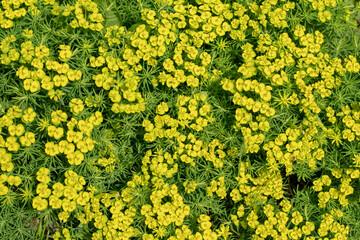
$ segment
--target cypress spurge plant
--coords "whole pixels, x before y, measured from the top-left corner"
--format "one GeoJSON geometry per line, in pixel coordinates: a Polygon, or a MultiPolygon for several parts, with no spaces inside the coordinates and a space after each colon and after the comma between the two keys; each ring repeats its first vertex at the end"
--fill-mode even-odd
{"type": "Polygon", "coordinates": [[[358,239],[360,232],[358,224],[360,161],[358,144],[360,133],[358,34],[358,5],[351,1],[319,0],[305,0],[294,2],[282,0],[236,1],[185,0],[107,1],[85,0],[63,1],[50,0],[30,1],[2,1],[0,15],[0,239],[11,239],[15,236],[20,239],[197,239],[358,239]]]}

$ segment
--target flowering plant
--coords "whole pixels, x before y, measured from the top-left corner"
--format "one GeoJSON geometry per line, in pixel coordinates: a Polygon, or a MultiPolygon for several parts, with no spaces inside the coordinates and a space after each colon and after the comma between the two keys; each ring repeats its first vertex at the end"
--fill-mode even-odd
{"type": "Polygon", "coordinates": [[[96,239],[191,240],[242,239],[357,239],[360,235],[359,218],[360,138],[360,95],[359,64],[360,48],[358,30],[359,5],[349,0],[303,0],[299,1],[277,0],[140,0],[136,2],[120,0],[2,0],[0,9],[0,239],[96,239]]]}

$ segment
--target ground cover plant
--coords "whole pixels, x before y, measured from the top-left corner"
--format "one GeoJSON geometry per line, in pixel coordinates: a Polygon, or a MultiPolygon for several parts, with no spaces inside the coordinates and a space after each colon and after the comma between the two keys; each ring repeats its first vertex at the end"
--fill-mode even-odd
{"type": "Polygon", "coordinates": [[[135,1],[113,0],[2,0],[0,8],[0,239],[144,239],[197,240],[224,239],[323,239],[360,239],[360,147],[360,75],[359,7],[357,2],[336,0],[139,0],[135,1]]]}

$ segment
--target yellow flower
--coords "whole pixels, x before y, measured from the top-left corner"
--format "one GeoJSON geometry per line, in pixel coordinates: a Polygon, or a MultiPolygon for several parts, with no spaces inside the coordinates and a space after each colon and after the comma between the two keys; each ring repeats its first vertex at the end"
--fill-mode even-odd
{"type": "Polygon", "coordinates": [[[77,98],[73,98],[70,102],[69,105],[71,112],[75,114],[73,115],[78,115],[82,110],[83,112],[84,106],[83,102],[82,100],[77,98]]]}
{"type": "Polygon", "coordinates": [[[1,183],[0,184],[0,196],[6,195],[8,193],[9,189],[9,188],[1,183]]]}
{"type": "Polygon", "coordinates": [[[69,217],[69,212],[64,211],[58,214],[58,216],[59,220],[63,222],[66,222],[69,217]]]}
{"type": "Polygon", "coordinates": [[[317,148],[317,151],[313,153],[313,157],[318,160],[320,160],[324,158],[325,154],[323,149],[319,148],[318,150],[317,148]]]}
{"type": "Polygon", "coordinates": [[[216,230],[218,234],[218,236],[224,237],[222,238],[225,240],[227,240],[228,236],[232,234],[229,230],[229,226],[226,226],[226,227],[223,225],[221,225],[220,229],[218,229],[216,230]]]}
{"type": "Polygon", "coordinates": [[[64,45],[60,45],[59,48],[60,48],[59,53],[59,58],[60,60],[65,62],[65,61],[69,60],[69,59],[72,55],[72,53],[70,49],[70,46],[64,45]]]}
{"type": "Polygon", "coordinates": [[[194,192],[196,188],[196,184],[197,185],[195,181],[189,181],[191,182],[185,181],[187,182],[184,182],[185,191],[188,193],[194,192]]]}
{"type": "Polygon", "coordinates": [[[33,93],[39,91],[40,89],[40,82],[35,80],[36,81],[33,81],[31,82],[29,90],[33,93]]]}
{"type": "Polygon", "coordinates": [[[280,204],[281,207],[282,205],[282,210],[285,212],[289,212],[292,206],[290,202],[286,200],[282,200],[280,204]]]}
{"type": "Polygon", "coordinates": [[[319,207],[323,208],[325,207],[327,202],[329,201],[331,197],[329,192],[321,192],[318,194],[319,200],[319,204],[318,202],[319,207]]]}
{"type": "Polygon", "coordinates": [[[115,103],[116,103],[120,102],[121,98],[121,96],[118,90],[112,89],[114,90],[110,90],[109,95],[110,100],[115,103]]]}
{"type": "Polygon", "coordinates": [[[50,182],[50,176],[49,178],[50,170],[47,168],[41,167],[43,168],[40,168],[36,174],[37,176],[36,178],[39,182],[44,183],[46,184],[50,182]]]}
{"type": "Polygon", "coordinates": [[[77,198],[77,190],[74,188],[69,186],[65,186],[63,189],[63,193],[64,197],[65,197],[70,200],[77,198]]]}
{"type": "Polygon", "coordinates": [[[292,218],[291,222],[295,225],[297,226],[297,225],[303,221],[303,218],[299,211],[296,211],[292,213],[292,218]]]}
{"type": "Polygon", "coordinates": [[[327,175],[322,175],[321,180],[322,183],[327,186],[330,186],[331,182],[331,180],[329,176],[327,175]]]}
{"type": "Polygon", "coordinates": [[[56,128],[53,135],[55,139],[59,139],[63,136],[64,132],[64,129],[60,127],[58,128],[56,128]]]}
{"type": "Polygon", "coordinates": [[[52,142],[49,142],[45,144],[45,153],[46,153],[51,156],[55,156],[55,155],[59,154],[59,152],[58,145],[52,142]]]}
{"type": "Polygon", "coordinates": [[[247,224],[252,228],[255,229],[257,225],[258,226],[259,225],[259,221],[257,221],[258,217],[255,211],[253,210],[252,210],[246,219],[247,220],[247,224]]]}
{"type": "Polygon", "coordinates": [[[47,200],[40,197],[41,196],[36,196],[33,200],[32,204],[33,208],[39,211],[45,210],[47,208],[48,204],[47,200]]]}
{"type": "Polygon", "coordinates": [[[157,106],[156,111],[156,113],[160,115],[162,115],[166,113],[169,109],[169,108],[166,102],[162,102],[157,106]]]}
{"type": "Polygon", "coordinates": [[[244,205],[240,205],[237,210],[237,216],[240,218],[244,216],[245,212],[245,210],[244,205]]]}
{"type": "Polygon", "coordinates": [[[83,206],[89,202],[90,198],[90,193],[86,192],[82,192],[78,195],[80,196],[76,199],[77,203],[78,204],[82,206],[83,206]]]}
{"type": "Polygon", "coordinates": [[[53,80],[55,86],[59,87],[62,86],[60,87],[65,87],[68,83],[68,79],[66,75],[55,75],[52,80],[53,80]]]}
{"type": "Polygon", "coordinates": [[[56,110],[51,113],[51,122],[52,120],[53,124],[58,125],[62,122],[67,120],[67,114],[64,112],[60,110],[56,110]]]}
{"type": "Polygon", "coordinates": [[[23,36],[30,39],[31,38],[33,37],[33,30],[25,29],[24,28],[22,35],[23,36]]]}
{"type": "Polygon", "coordinates": [[[187,76],[186,81],[188,86],[191,87],[198,87],[199,85],[199,79],[192,75],[188,75],[190,76],[187,76]]]}
{"type": "Polygon", "coordinates": [[[55,196],[59,198],[63,196],[64,186],[64,185],[58,182],[56,183],[52,186],[53,190],[52,192],[53,196],[55,196]]]}
{"type": "Polygon", "coordinates": [[[58,231],[56,231],[52,236],[53,239],[55,240],[59,240],[60,236],[61,238],[61,233],[58,231]]]}
{"type": "Polygon", "coordinates": [[[13,136],[11,136],[6,138],[5,146],[8,150],[9,151],[17,152],[19,150],[20,146],[20,145],[17,141],[17,139],[13,136]]]}
{"type": "Polygon", "coordinates": [[[14,186],[18,186],[22,183],[22,179],[18,176],[14,176],[13,180],[13,184],[14,186]]]}
{"type": "Polygon", "coordinates": [[[41,183],[37,185],[36,192],[41,198],[48,198],[50,196],[51,192],[52,191],[48,188],[47,184],[43,183],[41,183]]]}
{"type": "Polygon", "coordinates": [[[64,198],[62,201],[62,206],[63,210],[67,212],[71,212],[75,210],[77,205],[76,206],[76,202],[74,201],[69,200],[68,198],[64,198]]]}
{"type": "Polygon", "coordinates": [[[80,165],[83,160],[84,160],[84,156],[83,153],[82,153],[78,150],[75,151],[75,152],[67,154],[66,156],[68,160],[69,164],[74,165],[80,165]]]}

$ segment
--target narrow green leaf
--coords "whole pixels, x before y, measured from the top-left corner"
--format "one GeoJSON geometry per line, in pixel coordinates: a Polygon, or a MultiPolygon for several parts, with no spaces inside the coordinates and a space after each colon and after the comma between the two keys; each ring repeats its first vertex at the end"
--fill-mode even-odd
{"type": "Polygon", "coordinates": [[[111,2],[107,0],[106,1],[100,0],[95,0],[94,2],[98,4],[98,6],[102,9],[104,18],[105,18],[105,27],[109,27],[111,26],[118,25],[118,26],[122,25],[122,19],[117,9],[116,8],[115,2],[111,2]]]}

